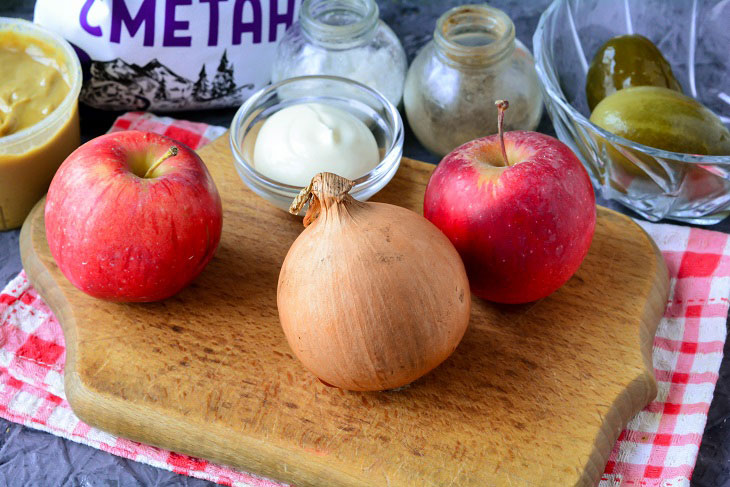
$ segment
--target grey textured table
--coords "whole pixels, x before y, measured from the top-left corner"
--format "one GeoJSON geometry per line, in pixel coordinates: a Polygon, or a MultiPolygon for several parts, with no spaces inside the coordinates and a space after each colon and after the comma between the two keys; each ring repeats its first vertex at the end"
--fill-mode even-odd
{"type": "MultiPolygon", "coordinates": [[[[56,486],[113,487],[132,486],[179,487],[213,485],[209,483],[131,461],[0,419],[0,486],[56,486]]],[[[725,354],[692,482],[692,487],[730,487],[730,426],[727,422],[730,411],[730,345],[726,343],[725,354]]],[[[470,2],[461,0],[378,0],[382,17],[400,37],[411,60],[420,46],[431,37],[435,20],[441,12],[452,6],[470,2]]],[[[527,46],[532,47],[532,36],[539,17],[550,0],[498,0],[491,3],[506,11],[515,21],[518,36],[527,46]]],[[[0,289],[21,270],[18,247],[18,231],[0,232],[0,289]]],[[[100,111],[82,107],[81,113],[82,135],[85,141],[105,132],[119,113],[100,111]]],[[[220,125],[228,126],[235,110],[217,110],[211,111],[178,113],[173,116],[220,125]]],[[[0,0],[0,16],[31,18],[34,0],[0,0]]],[[[424,150],[410,133],[406,133],[405,156],[437,163],[436,158],[424,150]]],[[[547,133],[554,133],[549,120],[545,115],[538,130],[547,133]]],[[[709,228],[730,233],[730,220],[709,228]]],[[[628,213],[615,205],[600,200],[600,203],[628,213]]]]}

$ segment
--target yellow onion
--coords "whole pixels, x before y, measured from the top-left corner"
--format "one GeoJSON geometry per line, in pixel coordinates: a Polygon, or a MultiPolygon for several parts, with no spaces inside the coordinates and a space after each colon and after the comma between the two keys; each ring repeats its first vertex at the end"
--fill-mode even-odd
{"type": "Polygon", "coordinates": [[[308,201],[309,209],[304,219],[305,228],[288,251],[279,276],[277,301],[280,320],[289,345],[302,364],[325,383],[347,390],[369,391],[396,388],[414,381],[439,365],[455,350],[468,325],[471,305],[468,280],[460,257],[448,239],[429,221],[412,211],[389,204],[357,201],[348,194],[354,183],[335,174],[322,173],[317,175],[292,204],[291,212],[297,214],[308,201]]]}

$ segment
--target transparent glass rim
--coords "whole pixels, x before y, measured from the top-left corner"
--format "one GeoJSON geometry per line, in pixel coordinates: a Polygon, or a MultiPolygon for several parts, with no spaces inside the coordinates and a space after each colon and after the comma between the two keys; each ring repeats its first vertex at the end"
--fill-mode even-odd
{"type": "MultiPolygon", "coordinates": [[[[510,55],[515,43],[515,31],[514,24],[509,16],[501,10],[484,4],[468,4],[454,7],[446,11],[438,18],[433,36],[435,45],[447,56],[463,64],[480,65],[496,63],[510,55]],[[469,25],[465,21],[471,18],[494,22],[495,27],[486,30],[499,34],[494,41],[484,45],[468,46],[455,41],[450,36],[450,31],[457,26],[469,25]]],[[[473,21],[469,24],[486,26],[486,22],[479,22],[473,21]]]]}
{"type": "Polygon", "coordinates": [[[5,136],[0,136],[0,144],[6,147],[12,147],[34,137],[43,132],[65,114],[70,112],[77,102],[82,83],[82,72],[79,60],[73,48],[67,41],[57,34],[38,25],[22,19],[4,17],[0,17],[0,31],[15,30],[20,34],[33,38],[35,34],[40,41],[50,44],[61,52],[65,58],[69,72],[70,89],[63,101],[47,116],[37,123],[15,133],[5,136]]]}
{"type": "Polygon", "coordinates": [[[234,159],[246,173],[250,177],[271,192],[282,193],[280,192],[297,193],[304,187],[281,183],[266,176],[259,172],[245,160],[243,156],[241,131],[244,127],[244,122],[257,108],[260,101],[284,86],[301,82],[314,80],[331,81],[344,84],[350,87],[354,87],[378,99],[386,109],[389,117],[393,120],[392,130],[393,137],[379,164],[368,173],[354,180],[355,184],[351,193],[356,193],[367,188],[381,179],[396,165],[400,163],[404,138],[404,127],[400,114],[395,106],[386,98],[376,90],[356,81],[341,77],[326,75],[309,75],[289,78],[262,88],[246,100],[237,111],[230,125],[229,140],[234,159]]]}
{"type": "Polygon", "coordinates": [[[316,41],[328,44],[342,42],[352,43],[357,41],[357,39],[375,30],[378,24],[379,16],[379,8],[374,0],[304,0],[300,10],[299,19],[304,33],[316,41]],[[346,8],[362,16],[359,20],[350,24],[337,25],[324,22],[318,19],[321,14],[332,10],[338,7],[346,8]]]}
{"type": "Polygon", "coordinates": [[[581,125],[597,133],[606,140],[610,141],[654,157],[693,164],[730,164],[730,155],[723,156],[700,155],[672,152],[643,145],[616,135],[594,124],[568,102],[561,88],[553,83],[546,70],[551,66],[546,64],[545,44],[543,39],[547,22],[561,5],[565,4],[567,0],[554,0],[541,16],[533,37],[533,45],[536,70],[541,84],[549,99],[555,102],[575,120],[581,125]]]}

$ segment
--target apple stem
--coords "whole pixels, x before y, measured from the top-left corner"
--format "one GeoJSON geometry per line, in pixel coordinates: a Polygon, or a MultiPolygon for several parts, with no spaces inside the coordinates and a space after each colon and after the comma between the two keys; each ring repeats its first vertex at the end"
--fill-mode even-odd
{"type": "Polygon", "coordinates": [[[496,100],[495,103],[498,109],[498,131],[499,135],[502,154],[505,164],[508,168],[510,166],[506,151],[504,140],[504,133],[503,129],[504,117],[504,113],[507,108],[509,108],[509,102],[506,100],[496,100]]]}
{"type": "Polygon", "coordinates": [[[153,164],[146,172],[142,178],[149,178],[151,173],[163,162],[169,158],[178,155],[178,149],[176,146],[172,146],[168,151],[153,164]]]}

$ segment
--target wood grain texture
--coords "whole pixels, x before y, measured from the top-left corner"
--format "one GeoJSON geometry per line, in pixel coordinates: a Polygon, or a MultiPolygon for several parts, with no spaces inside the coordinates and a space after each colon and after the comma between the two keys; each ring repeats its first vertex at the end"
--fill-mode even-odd
{"type": "MultiPolygon", "coordinates": [[[[219,462],[300,486],[593,486],[600,477],[612,445],[627,421],[656,395],[651,364],[651,342],[667,300],[668,280],[665,265],[651,239],[627,217],[599,207],[596,234],[589,254],[577,274],[560,290],[540,302],[518,306],[495,306],[474,297],[471,325],[454,355],[434,371],[403,390],[383,393],[351,393],[323,386],[293,358],[280,328],[275,304],[279,267],[291,243],[302,230],[301,220],[276,209],[246,189],[235,172],[226,135],[200,151],[221,192],[225,215],[222,241],[215,258],[199,278],[179,295],[160,303],[123,305],[98,301],[77,291],[60,273],[47,249],[41,201],[26,221],[21,234],[22,261],[30,279],[62,323],[67,345],[65,392],[76,414],[87,423],[121,436],[219,462]]],[[[393,181],[374,198],[420,211],[425,185],[434,166],[405,159],[393,181]]]]}

